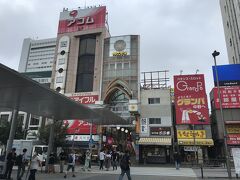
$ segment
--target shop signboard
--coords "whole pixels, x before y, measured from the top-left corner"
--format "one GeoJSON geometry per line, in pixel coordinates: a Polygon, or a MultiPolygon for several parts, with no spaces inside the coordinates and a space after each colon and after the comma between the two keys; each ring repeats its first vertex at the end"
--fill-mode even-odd
{"type": "Polygon", "coordinates": [[[226,125],[227,134],[240,134],[240,125],[226,125]]]}
{"type": "Polygon", "coordinates": [[[87,92],[83,93],[76,93],[64,94],[71,99],[73,99],[73,100],[82,104],[95,104],[95,102],[99,100],[99,97],[98,92],[87,92]]]}
{"type": "Polygon", "coordinates": [[[236,175],[237,173],[239,176],[240,170],[240,148],[232,148],[232,152],[234,163],[236,175]]]}
{"type": "Polygon", "coordinates": [[[91,29],[101,28],[105,26],[106,8],[106,6],[100,6],[102,7],[97,7],[85,9],[80,9],[80,8],[76,10],[68,11],[68,9],[64,9],[63,12],[60,13],[60,16],[58,28],[58,34],[74,32],[86,30],[91,29]]]}
{"type": "Polygon", "coordinates": [[[202,74],[196,74],[192,75],[180,75],[174,76],[174,94],[175,96],[184,95],[184,96],[188,94],[193,94],[204,95],[206,94],[205,89],[204,75],[202,74]]]}
{"type": "Polygon", "coordinates": [[[155,136],[171,136],[171,128],[169,127],[150,127],[150,135],[155,136]]]}
{"type": "Polygon", "coordinates": [[[180,139],[191,139],[195,138],[198,139],[202,139],[206,138],[206,131],[204,130],[177,130],[177,138],[180,139]]]}
{"type": "Polygon", "coordinates": [[[111,37],[110,40],[109,57],[118,56],[123,56],[132,55],[130,54],[131,52],[131,37],[129,36],[118,36],[116,37],[111,37]]]}
{"type": "MultiPolygon", "coordinates": [[[[67,130],[67,134],[90,134],[91,124],[91,123],[81,120],[64,120],[64,125],[67,125],[68,126],[67,130]]],[[[93,124],[92,127],[93,125],[92,129],[92,133],[95,134],[97,133],[97,126],[93,124]]]]}
{"type": "Polygon", "coordinates": [[[198,152],[197,151],[199,147],[193,146],[184,146],[184,151],[194,152],[198,152]]]}
{"type": "Polygon", "coordinates": [[[148,132],[148,122],[147,118],[141,118],[141,123],[140,127],[141,125],[140,132],[142,134],[147,134],[148,132]]]}
{"type": "Polygon", "coordinates": [[[240,143],[240,134],[229,134],[228,133],[227,144],[232,145],[239,145],[240,143]]]}
{"type": "Polygon", "coordinates": [[[196,140],[192,139],[178,139],[178,145],[187,145],[194,146],[192,145],[205,146],[213,146],[214,144],[214,143],[212,139],[194,139],[196,140]]]}
{"type": "MultiPolygon", "coordinates": [[[[67,135],[66,138],[66,140],[71,141],[73,140],[76,141],[89,142],[90,140],[90,135],[67,135]]],[[[99,135],[92,135],[92,140],[96,142],[99,141],[99,135]]]]}
{"type": "MultiPolygon", "coordinates": [[[[226,109],[239,108],[240,108],[240,86],[232,86],[230,87],[220,87],[220,97],[222,101],[222,108],[226,109]]],[[[220,109],[220,105],[218,95],[218,90],[217,88],[213,88],[213,89],[214,105],[215,109],[220,109]]]]}
{"type": "MultiPolygon", "coordinates": [[[[230,64],[226,65],[220,65],[216,66],[218,74],[218,79],[220,87],[221,86],[239,86],[240,84],[240,64],[230,64]]],[[[214,83],[216,87],[217,85],[217,81],[215,69],[215,66],[212,66],[213,75],[214,79],[214,83]]]]}
{"type": "Polygon", "coordinates": [[[186,75],[174,76],[174,92],[175,98],[176,120],[176,124],[210,124],[209,113],[206,93],[205,90],[204,74],[197,74],[195,75],[186,75]]]}

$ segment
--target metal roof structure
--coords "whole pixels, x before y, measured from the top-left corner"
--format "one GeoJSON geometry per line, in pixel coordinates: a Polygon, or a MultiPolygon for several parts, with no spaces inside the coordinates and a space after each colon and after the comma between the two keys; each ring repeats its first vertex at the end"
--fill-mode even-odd
{"type": "Polygon", "coordinates": [[[112,125],[114,124],[119,125],[128,124],[125,120],[106,108],[93,107],[89,108],[88,106],[78,103],[63,95],[21,74],[14,70],[7,67],[0,63],[0,110],[11,110],[15,109],[36,115],[51,118],[55,120],[76,119],[84,120],[98,125],[112,125]]]}

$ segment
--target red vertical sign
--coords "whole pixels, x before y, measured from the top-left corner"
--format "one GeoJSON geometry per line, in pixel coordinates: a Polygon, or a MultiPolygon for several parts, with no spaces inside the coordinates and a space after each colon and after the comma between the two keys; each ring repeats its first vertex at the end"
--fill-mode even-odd
{"type": "Polygon", "coordinates": [[[207,98],[205,90],[204,75],[202,74],[198,74],[200,75],[186,75],[174,76],[174,93],[175,97],[176,119],[176,123],[179,124],[209,124],[209,116],[207,98]]]}

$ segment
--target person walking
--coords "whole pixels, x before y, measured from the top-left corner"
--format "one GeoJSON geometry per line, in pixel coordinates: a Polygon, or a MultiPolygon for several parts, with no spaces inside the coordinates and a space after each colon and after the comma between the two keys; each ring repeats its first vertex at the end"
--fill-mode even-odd
{"type": "Polygon", "coordinates": [[[73,149],[70,155],[69,153],[67,160],[68,166],[64,176],[64,178],[67,178],[67,174],[70,169],[72,169],[72,177],[76,177],[74,172],[75,170],[75,165],[76,157],[75,152],[73,149]]]}
{"type": "Polygon", "coordinates": [[[108,150],[106,155],[105,156],[105,165],[106,171],[108,171],[111,165],[111,155],[109,150],[108,150]]]}
{"type": "Polygon", "coordinates": [[[103,165],[105,157],[105,153],[104,153],[103,149],[102,149],[99,154],[100,164],[100,168],[98,169],[103,170],[103,165]]]}
{"type": "Polygon", "coordinates": [[[52,173],[50,172],[55,173],[55,167],[54,166],[55,162],[55,158],[53,153],[51,153],[49,158],[48,167],[48,173],[52,173]]]}
{"type": "Polygon", "coordinates": [[[117,171],[117,166],[118,154],[115,149],[112,153],[112,157],[111,155],[112,160],[113,172],[116,168],[117,171]]]}
{"type": "Polygon", "coordinates": [[[174,158],[176,170],[179,170],[180,168],[180,156],[178,152],[175,152],[174,154],[174,158]]]}
{"type": "Polygon", "coordinates": [[[17,180],[21,180],[25,172],[25,167],[28,161],[27,159],[27,155],[26,154],[27,150],[25,147],[23,150],[23,153],[18,155],[16,158],[16,164],[18,167],[17,176],[17,180]]]}
{"type": "Polygon", "coordinates": [[[34,154],[31,160],[29,168],[30,170],[30,174],[28,180],[35,180],[35,175],[38,169],[40,164],[40,160],[38,156],[38,153],[36,152],[34,152],[34,154]]]}
{"type": "Polygon", "coordinates": [[[11,179],[11,175],[14,163],[15,163],[16,159],[16,155],[15,151],[16,153],[16,148],[12,148],[12,150],[8,153],[7,158],[7,163],[6,170],[4,176],[5,178],[10,179],[11,179]]]}
{"type": "Polygon", "coordinates": [[[66,160],[66,156],[64,151],[63,149],[59,155],[60,163],[60,173],[63,173],[65,161],[66,160]]]}
{"type": "Polygon", "coordinates": [[[90,166],[91,157],[91,153],[88,149],[86,152],[86,153],[85,157],[86,155],[85,160],[85,164],[83,169],[85,172],[86,168],[89,172],[90,171],[89,164],[90,166]]]}
{"type": "Polygon", "coordinates": [[[122,180],[124,176],[125,172],[128,178],[128,180],[131,180],[130,169],[130,163],[131,165],[129,153],[126,149],[125,153],[121,159],[120,163],[121,173],[119,177],[119,180],[122,180]]]}

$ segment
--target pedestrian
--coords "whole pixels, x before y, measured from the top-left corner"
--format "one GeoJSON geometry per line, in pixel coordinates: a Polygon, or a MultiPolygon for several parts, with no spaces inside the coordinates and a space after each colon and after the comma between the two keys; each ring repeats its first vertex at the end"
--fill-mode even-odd
{"type": "Polygon", "coordinates": [[[118,154],[115,149],[112,153],[112,154],[111,158],[112,160],[113,172],[116,168],[117,171],[117,166],[118,154]]]}
{"type": "Polygon", "coordinates": [[[106,171],[108,171],[111,165],[111,155],[109,150],[108,150],[105,156],[105,165],[106,171]]]}
{"type": "Polygon", "coordinates": [[[15,163],[16,159],[16,155],[15,151],[16,153],[16,148],[12,148],[12,149],[7,155],[7,165],[6,170],[4,176],[5,178],[10,179],[11,179],[11,175],[14,163],[15,163]]]}
{"type": "Polygon", "coordinates": [[[76,177],[74,172],[75,170],[75,165],[76,157],[75,152],[73,149],[72,152],[68,155],[67,160],[67,162],[68,166],[64,176],[64,178],[67,178],[67,174],[70,169],[72,169],[72,177],[76,177]]]}
{"type": "Polygon", "coordinates": [[[130,170],[130,166],[131,162],[130,163],[130,158],[128,150],[126,150],[125,153],[121,159],[120,163],[121,173],[119,177],[119,180],[122,180],[124,176],[125,172],[128,178],[128,180],[131,180],[130,170]]]}
{"type": "Polygon", "coordinates": [[[85,162],[83,170],[85,171],[87,169],[89,171],[90,171],[89,167],[91,159],[91,153],[88,149],[86,152],[86,156],[85,154],[86,158],[85,156],[85,162]]]}
{"type": "Polygon", "coordinates": [[[174,158],[176,170],[179,170],[180,166],[180,156],[178,152],[175,152],[174,154],[174,158]]]}
{"type": "Polygon", "coordinates": [[[17,180],[21,180],[25,172],[25,167],[28,162],[26,153],[27,151],[27,150],[25,147],[23,150],[23,153],[18,155],[16,158],[16,164],[18,167],[17,176],[17,180]]]}
{"type": "Polygon", "coordinates": [[[102,149],[99,154],[100,166],[100,168],[98,169],[103,170],[103,165],[105,157],[105,153],[104,153],[103,149],[102,149]]]}
{"type": "Polygon", "coordinates": [[[51,172],[55,173],[55,167],[54,166],[55,162],[55,158],[53,153],[51,153],[49,157],[48,168],[48,173],[52,173],[51,172]]]}
{"type": "Polygon", "coordinates": [[[38,169],[41,162],[40,161],[39,156],[38,158],[38,153],[35,151],[31,160],[29,168],[30,172],[30,174],[28,180],[35,180],[35,175],[38,169]]]}
{"type": "Polygon", "coordinates": [[[60,163],[60,173],[63,173],[65,161],[66,160],[66,156],[64,151],[63,149],[59,155],[60,163]]]}

